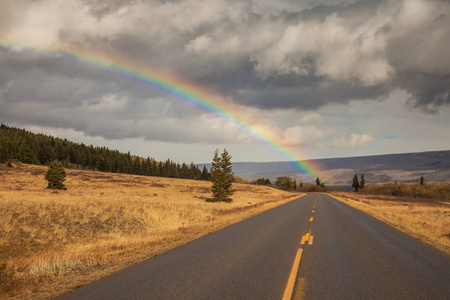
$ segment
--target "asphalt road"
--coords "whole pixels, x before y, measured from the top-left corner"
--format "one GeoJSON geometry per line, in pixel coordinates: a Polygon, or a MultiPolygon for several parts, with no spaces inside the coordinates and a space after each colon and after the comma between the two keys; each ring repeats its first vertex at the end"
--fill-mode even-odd
{"type": "Polygon", "coordinates": [[[313,220],[310,224],[311,233],[314,237],[312,245],[305,245],[299,273],[299,277],[304,279],[304,299],[450,299],[450,256],[443,253],[363,213],[325,195],[318,194],[310,197],[317,197],[317,202],[313,220]]]}
{"type": "Polygon", "coordinates": [[[382,223],[325,195],[311,194],[236,224],[109,276],[58,298],[62,300],[67,299],[282,299],[289,281],[295,282],[293,299],[302,296],[306,299],[450,299],[450,257],[382,223]],[[292,272],[294,258],[302,253],[298,273],[292,272]],[[294,276],[289,280],[291,272],[294,276]]]}

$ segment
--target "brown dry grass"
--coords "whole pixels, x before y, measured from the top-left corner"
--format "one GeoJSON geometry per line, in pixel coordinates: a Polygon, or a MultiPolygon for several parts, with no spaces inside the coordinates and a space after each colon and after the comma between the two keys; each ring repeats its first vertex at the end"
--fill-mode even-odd
{"type": "Polygon", "coordinates": [[[382,221],[424,242],[450,255],[450,203],[448,202],[431,199],[424,199],[408,197],[403,197],[372,195],[355,193],[333,192],[331,196],[382,221]]]}
{"type": "Polygon", "coordinates": [[[207,203],[204,199],[210,196],[210,183],[208,182],[74,170],[67,170],[67,191],[46,190],[44,175],[46,167],[15,163],[12,169],[0,164],[0,298],[23,299],[47,299],[63,293],[150,257],[161,253],[204,235],[299,197],[290,193],[262,186],[235,184],[234,203],[207,203]]]}

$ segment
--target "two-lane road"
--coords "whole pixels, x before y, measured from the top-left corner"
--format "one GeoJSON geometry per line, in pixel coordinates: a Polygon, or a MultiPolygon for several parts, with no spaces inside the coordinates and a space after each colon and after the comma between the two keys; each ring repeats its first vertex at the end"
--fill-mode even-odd
{"type": "Polygon", "coordinates": [[[62,299],[282,299],[291,273],[296,284],[293,296],[303,294],[305,299],[450,299],[450,257],[384,224],[325,195],[311,194],[209,235],[119,272],[58,298],[62,299]],[[292,271],[294,260],[302,252],[298,274],[292,271]]]}

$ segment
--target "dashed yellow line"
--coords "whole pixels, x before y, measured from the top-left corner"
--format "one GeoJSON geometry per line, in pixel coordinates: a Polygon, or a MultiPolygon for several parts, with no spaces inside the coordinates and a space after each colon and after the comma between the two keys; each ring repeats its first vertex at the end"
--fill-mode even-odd
{"type": "Polygon", "coordinates": [[[308,241],[309,239],[310,233],[306,233],[305,237],[305,241],[308,241]]]}
{"type": "Polygon", "coordinates": [[[305,236],[303,236],[301,241],[300,243],[302,246],[305,242],[305,236]]]}
{"type": "MultiPolygon", "coordinates": [[[[297,276],[303,251],[303,249],[299,248],[296,255],[288,280],[282,299],[283,300],[291,300],[293,295],[294,290],[297,276]]],[[[297,285],[296,292],[294,296],[295,300],[303,298],[304,278],[297,278],[297,285]]],[[[313,236],[308,231],[302,238],[300,244],[303,245],[307,242],[308,246],[313,244],[313,236]]],[[[315,210],[316,201],[315,200],[313,207],[312,214],[315,210]]],[[[310,217],[309,223],[313,221],[313,217],[310,217]]],[[[317,195],[316,198],[317,201],[317,195]]]]}
{"type": "Polygon", "coordinates": [[[295,285],[295,283],[300,263],[303,250],[304,249],[298,249],[291,271],[286,288],[283,295],[282,300],[291,300],[295,285]]]}

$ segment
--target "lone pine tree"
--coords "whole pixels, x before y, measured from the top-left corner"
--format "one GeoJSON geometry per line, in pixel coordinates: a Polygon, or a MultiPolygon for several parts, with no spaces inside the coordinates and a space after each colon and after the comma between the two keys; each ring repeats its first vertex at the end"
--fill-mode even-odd
{"type": "Polygon", "coordinates": [[[47,172],[45,176],[45,178],[48,182],[48,183],[47,189],[54,189],[65,190],[67,189],[64,184],[64,182],[66,179],[66,173],[61,163],[56,162],[58,161],[53,161],[50,165],[47,172]]]}
{"type": "Polygon", "coordinates": [[[360,186],[359,180],[358,179],[357,174],[354,174],[352,186],[353,187],[355,192],[358,192],[358,190],[360,186]]]}
{"type": "Polygon", "coordinates": [[[322,188],[325,188],[325,182],[322,182],[318,176],[316,179],[316,185],[322,188]]]}
{"type": "Polygon", "coordinates": [[[366,181],[365,183],[365,181],[364,174],[361,174],[360,188],[363,189],[365,186],[366,181]]]}
{"type": "Polygon", "coordinates": [[[234,181],[234,174],[232,171],[231,157],[225,148],[221,156],[216,148],[211,166],[211,170],[210,174],[212,183],[211,190],[213,197],[206,200],[209,202],[217,202],[221,201],[228,202],[232,202],[232,196],[234,192],[232,185],[234,181]]]}

